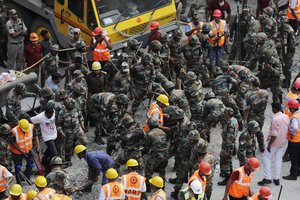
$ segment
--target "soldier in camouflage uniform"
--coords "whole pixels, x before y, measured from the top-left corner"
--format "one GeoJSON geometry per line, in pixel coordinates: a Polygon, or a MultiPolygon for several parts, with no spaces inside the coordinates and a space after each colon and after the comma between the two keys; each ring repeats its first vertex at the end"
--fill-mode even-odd
{"type": "Polygon", "coordinates": [[[166,168],[168,164],[168,150],[169,150],[166,133],[161,129],[159,127],[159,122],[154,117],[150,117],[148,121],[148,124],[150,128],[150,132],[147,133],[147,141],[145,147],[145,149],[149,155],[149,157],[145,165],[145,176],[147,180],[147,191],[149,191],[150,187],[148,180],[149,181],[153,173],[155,172],[159,173],[159,175],[164,181],[165,179],[166,168]]]}
{"type": "Polygon", "coordinates": [[[11,127],[7,124],[2,124],[0,127],[0,159],[1,165],[2,165],[8,169],[10,172],[12,169],[12,156],[9,144],[10,140],[9,135],[10,137],[11,131],[11,127]]]}
{"type": "Polygon", "coordinates": [[[41,94],[40,107],[41,105],[40,110],[40,111],[44,111],[47,106],[48,102],[54,97],[52,89],[46,86],[42,89],[40,96],[41,94]]]}
{"type": "Polygon", "coordinates": [[[236,117],[239,123],[240,129],[244,128],[243,127],[243,124],[242,117],[240,113],[236,102],[232,96],[232,92],[233,93],[237,92],[238,87],[238,83],[237,80],[230,76],[227,72],[228,72],[228,68],[224,67],[221,68],[225,71],[217,70],[216,73],[216,77],[212,84],[212,90],[219,99],[223,102],[226,107],[231,107],[234,111],[236,117]]]}
{"type": "Polygon", "coordinates": [[[139,126],[135,121],[133,117],[129,115],[126,115],[121,119],[120,126],[117,131],[116,140],[114,141],[120,141],[120,145],[122,149],[121,153],[118,156],[115,160],[115,169],[119,169],[120,166],[125,164],[128,159],[132,158],[137,160],[140,164],[140,170],[143,169],[142,150],[145,142],[146,136],[142,129],[139,126]]]}
{"type": "MultiPolygon", "coordinates": [[[[73,28],[73,35],[70,34],[71,38],[72,37],[68,42],[69,48],[75,48],[77,49],[76,45],[82,42],[85,44],[82,38],[81,37],[81,30],[78,28],[73,28]]],[[[68,51],[68,53],[70,57],[72,62],[75,60],[75,56],[76,50],[71,50],[73,51],[68,51]]]]}
{"type": "Polygon", "coordinates": [[[204,82],[208,81],[209,77],[209,73],[207,68],[206,67],[203,63],[203,58],[201,45],[199,40],[197,36],[196,35],[192,35],[189,39],[189,44],[187,45],[183,48],[183,52],[186,62],[186,67],[187,71],[191,71],[193,72],[204,82]]]}
{"type": "MultiPolygon", "coordinates": [[[[268,100],[268,92],[265,90],[259,88],[260,83],[258,79],[254,79],[252,83],[253,87],[252,91],[247,94],[246,99],[245,111],[244,116],[244,120],[245,122],[253,120],[258,121],[259,125],[261,131],[264,124],[265,116],[264,112],[267,106],[268,100]]],[[[265,148],[264,145],[264,137],[263,133],[260,131],[256,134],[259,146],[259,150],[263,153],[265,148]]]]}
{"type": "Polygon", "coordinates": [[[263,14],[259,16],[259,20],[261,25],[262,32],[266,33],[267,37],[271,39],[275,39],[278,31],[277,23],[274,17],[273,16],[274,12],[273,8],[269,7],[267,7],[263,9],[263,14]]]}
{"type": "Polygon", "coordinates": [[[5,1],[3,0],[1,1],[0,2],[0,30],[1,34],[5,34],[6,30],[6,25],[5,27],[8,18],[7,13],[8,15],[8,11],[6,5],[5,6],[3,1],[5,1]]]}
{"type": "Polygon", "coordinates": [[[127,62],[123,62],[121,65],[120,71],[117,72],[114,77],[112,86],[113,85],[112,89],[113,93],[118,94],[123,94],[128,95],[130,94],[131,84],[130,68],[128,63],[127,62]]]}
{"type": "Polygon", "coordinates": [[[35,95],[34,93],[28,92],[27,93],[25,84],[21,83],[18,83],[15,87],[10,90],[7,96],[6,113],[6,117],[12,127],[16,126],[19,119],[24,119],[22,118],[29,119],[29,115],[23,111],[21,109],[21,100],[26,97],[34,97],[35,95]]]}
{"type": "Polygon", "coordinates": [[[76,50],[71,60],[72,63],[74,63],[76,58],[80,57],[82,59],[82,63],[85,67],[88,63],[88,60],[86,54],[87,54],[86,43],[84,41],[80,40],[76,42],[75,46],[76,50]]]}
{"type": "Polygon", "coordinates": [[[170,80],[174,79],[173,78],[173,71],[171,71],[170,66],[170,56],[171,54],[170,49],[168,45],[170,40],[167,33],[162,33],[160,37],[160,41],[162,45],[161,49],[160,49],[162,65],[161,66],[162,74],[170,80]]]}
{"type": "Polygon", "coordinates": [[[77,188],[72,185],[71,181],[67,172],[63,170],[63,164],[64,166],[62,159],[58,156],[56,156],[51,159],[50,164],[51,168],[51,172],[46,177],[48,185],[47,186],[53,189],[59,194],[69,195],[73,194],[76,190],[77,188]]]}
{"type": "Polygon", "coordinates": [[[135,64],[139,61],[142,56],[143,53],[140,50],[140,45],[142,44],[135,39],[130,39],[128,42],[128,48],[126,48],[126,52],[128,55],[128,62],[129,66],[131,66],[135,64]]]}
{"type": "Polygon", "coordinates": [[[85,76],[89,73],[89,69],[83,64],[82,59],[81,57],[76,57],[74,63],[73,63],[68,67],[66,69],[66,74],[65,72],[66,78],[66,84],[68,84],[74,77],[73,78],[73,74],[76,70],[80,70],[83,75],[85,76]]]}
{"type": "Polygon", "coordinates": [[[74,88],[74,85],[78,85],[78,84],[84,88],[86,90],[88,90],[88,88],[86,80],[85,81],[84,76],[80,70],[75,70],[73,73],[73,77],[74,77],[71,81],[71,82],[67,84],[66,89],[67,93],[71,94],[70,93],[72,92],[72,88],[74,88]]]}
{"type": "Polygon", "coordinates": [[[74,148],[76,144],[81,144],[86,145],[88,141],[88,139],[83,130],[84,128],[84,121],[83,117],[81,113],[76,106],[76,102],[74,99],[70,98],[65,102],[65,108],[60,111],[58,115],[57,126],[57,130],[60,135],[62,135],[65,139],[65,144],[64,149],[65,155],[65,159],[67,162],[71,162],[71,158],[73,155],[73,148],[74,148]]]}
{"type": "Polygon", "coordinates": [[[237,155],[241,166],[245,165],[247,163],[247,159],[251,157],[255,157],[256,143],[255,135],[261,130],[257,121],[250,121],[248,124],[248,125],[247,129],[244,130],[239,137],[239,145],[237,155]]]}
{"type": "Polygon", "coordinates": [[[251,58],[255,56],[256,48],[257,44],[255,39],[257,34],[258,34],[260,28],[260,24],[258,20],[253,20],[249,25],[249,29],[244,39],[243,40],[244,45],[246,50],[246,56],[245,60],[249,60],[251,58]]]}
{"type": "Polygon", "coordinates": [[[78,83],[71,86],[72,93],[70,95],[71,98],[75,99],[76,103],[76,106],[82,114],[82,115],[84,119],[84,123],[85,127],[84,131],[87,132],[88,132],[87,127],[87,99],[86,97],[87,93],[87,89],[88,88],[84,87],[78,83]]]}
{"type": "Polygon", "coordinates": [[[226,178],[222,181],[217,183],[219,184],[217,185],[222,185],[222,186],[226,185],[231,173],[232,173],[233,168],[232,167],[232,158],[236,152],[235,147],[236,140],[238,131],[238,122],[236,118],[234,117],[234,113],[233,109],[229,107],[225,109],[224,113],[226,122],[222,132],[222,142],[220,156],[220,166],[221,174],[226,178]]]}
{"type": "Polygon", "coordinates": [[[203,161],[209,163],[211,168],[212,172],[210,175],[206,176],[207,180],[206,185],[206,189],[205,194],[208,200],[210,199],[212,193],[213,181],[214,174],[216,166],[216,161],[215,157],[211,154],[207,152],[207,148],[208,144],[205,142],[199,142],[198,144],[194,146],[192,150],[190,159],[190,163],[192,167],[191,172],[193,172],[197,170],[198,168],[199,163],[200,163],[203,161]]]}
{"type": "Polygon", "coordinates": [[[189,173],[191,168],[190,164],[190,160],[191,152],[194,146],[199,143],[205,143],[205,141],[204,140],[200,138],[200,134],[197,130],[193,130],[189,132],[188,137],[182,138],[177,148],[176,157],[175,157],[177,164],[178,162],[178,167],[176,170],[176,178],[172,179],[169,179],[170,183],[175,183],[174,190],[171,194],[171,195],[175,200],[178,199],[178,194],[181,189],[183,184],[187,179],[189,177],[189,173]]]}
{"type": "Polygon", "coordinates": [[[132,95],[134,99],[132,106],[132,111],[134,112],[138,108],[140,104],[143,100],[147,94],[148,92],[152,90],[152,83],[156,77],[156,76],[152,62],[153,59],[151,54],[146,53],[143,55],[142,62],[140,63],[136,63],[138,64],[133,65],[131,74],[132,76],[133,90],[130,92],[134,93],[132,95]]]}
{"type": "Polygon", "coordinates": [[[59,60],[58,53],[60,49],[60,47],[56,44],[50,46],[50,53],[47,54],[45,59],[42,63],[41,68],[41,85],[44,85],[46,79],[53,74],[57,72],[58,72],[59,66],[59,60]]]}
{"type": "Polygon", "coordinates": [[[57,122],[58,114],[64,107],[64,104],[68,97],[67,92],[63,89],[58,89],[55,94],[55,96],[53,100],[49,100],[47,104],[48,105],[52,105],[53,109],[54,108],[56,115],[55,117],[57,122]]]}

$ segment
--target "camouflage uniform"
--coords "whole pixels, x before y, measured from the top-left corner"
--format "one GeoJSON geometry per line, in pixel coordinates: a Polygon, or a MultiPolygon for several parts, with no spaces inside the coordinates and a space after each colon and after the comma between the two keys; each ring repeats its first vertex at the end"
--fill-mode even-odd
{"type": "Polygon", "coordinates": [[[82,76],[86,76],[89,72],[89,69],[84,65],[81,63],[78,64],[75,60],[75,63],[73,63],[68,67],[66,69],[66,84],[68,83],[74,78],[73,73],[78,70],[84,75],[82,76]]]}
{"type": "Polygon", "coordinates": [[[122,93],[128,95],[130,95],[129,94],[131,87],[131,80],[130,71],[128,63],[124,62],[121,64],[121,68],[120,71],[115,74],[113,81],[113,90],[112,88],[113,93],[118,94],[122,93]]]}
{"type": "Polygon", "coordinates": [[[143,53],[139,50],[139,46],[142,44],[140,43],[135,39],[130,39],[128,42],[128,48],[126,48],[126,52],[128,55],[128,62],[129,66],[131,66],[137,63],[140,59],[143,53]]]}
{"type": "Polygon", "coordinates": [[[51,88],[45,86],[42,90],[40,96],[41,94],[40,107],[41,105],[40,110],[43,111],[44,111],[47,106],[48,102],[52,99],[53,99],[54,96],[51,88]]]}
{"type": "Polygon", "coordinates": [[[220,185],[226,185],[227,182],[232,171],[232,157],[234,156],[236,139],[238,130],[238,122],[236,118],[232,116],[234,116],[234,112],[232,108],[226,108],[225,110],[225,114],[226,116],[226,112],[229,117],[229,118],[226,122],[222,132],[222,142],[220,156],[220,166],[221,174],[223,174],[225,178],[226,179],[222,182],[217,183],[220,185]],[[223,183],[224,184],[219,184],[219,183],[223,183]]]}
{"type": "Polygon", "coordinates": [[[246,56],[245,60],[249,60],[251,58],[255,56],[256,48],[257,44],[255,38],[257,34],[258,33],[260,28],[260,24],[258,20],[254,20],[249,24],[249,28],[248,32],[243,40],[244,45],[246,50],[246,56]]]}
{"type": "Polygon", "coordinates": [[[241,166],[245,165],[247,163],[247,159],[255,156],[256,145],[255,134],[260,131],[259,124],[255,121],[250,121],[248,124],[248,128],[243,131],[239,137],[239,145],[237,155],[241,166]]]}
{"type": "Polygon", "coordinates": [[[43,86],[45,81],[49,76],[50,76],[55,73],[58,72],[59,66],[59,61],[58,52],[60,49],[58,45],[56,44],[50,46],[50,53],[47,54],[45,59],[42,63],[41,68],[41,81],[43,86]]]}
{"type": "Polygon", "coordinates": [[[6,26],[5,26],[7,21],[8,15],[7,17],[8,12],[7,8],[4,4],[3,2],[1,6],[0,4],[0,28],[1,34],[6,33],[6,26]]]}
{"type": "Polygon", "coordinates": [[[9,136],[11,133],[11,127],[7,124],[2,124],[0,127],[0,159],[1,165],[2,165],[8,169],[10,172],[12,168],[12,156],[9,144],[9,136]]]}
{"type": "Polygon", "coordinates": [[[162,33],[160,37],[160,41],[162,45],[161,49],[160,49],[162,65],[161,66],[162,74],[170,80],[172,80],[173,76],[173,71],[171,71],[169,61],[170,63],[170,56],[171,54],[170,49],[168,45],[169,41],[169,38],[167,33],[162,33]]]}
{"type": "Polygon", "coordinates": [[[86,145],[88,141],[87,137],[82,129],[84,122],[83,116],[76,106],[76,102],[74,99],[70,98],[66,101],[66,107],[59,112],[58,116],[57,125],[57,129],[60,134],[64,134],[65,140],[65,150],[64,148],[65,154],[65,160],[67,161],[71,161],[71,157],[73,156],[73,149],[76,144],[81,144],[86,145]]]}
{"type": "Polygon", "coordinates": [[[259,20],[261,24],[261,26],[262,32],[266,33],[269,39],[275,39],[275,34],[277,34],[278,30],[277,23],[275,19],[273,17],[274,9],[270,7],[267,7],[263,9],[263,13],[265,13],[260,16],[259,15],[259,20]]]}
{"type": "Polygon", "coordinates": [[[6,117],[12,127],[16,126],[18,121],[23,118],[29,119],[29,115],[23,111],[21,109],[21,100],[26,97],[34,97],[35,95],[34,93],[26,92],[26,86],[22,83],[18,83],[14,88],[10,90],[7,96],[6,113],[6,117]]]}
{"type": "MultiPolygon", "coordinates": [[[[265,117],[264,113],[268,102],[268,92],[265,90],[257,88],[256,88],[246,96],[246,110],[249,110],[248,121],[254,120],[258,122],[260,124],[259,125],[261,131],[264,124],[265,117]]],[[[260,130],[256,135],[258,140],[259,148],[261,152],[264,152],[264,136],[263,134],[260,130]]]]}
{"type": "Polygon", "coordinates": [[[55,96],[53,100],[49,100],[47,104],[47,105],[51,105],[54,108],[55,112],[56,113],[57,113],[55,117],[57,122],[58,114],[60,111],[61,110],[65,107],[64,104],[64,103],[68,96],[67,97],[67,93],[66,91],[62,89],[58,89],[55,94],[55,96]]]}

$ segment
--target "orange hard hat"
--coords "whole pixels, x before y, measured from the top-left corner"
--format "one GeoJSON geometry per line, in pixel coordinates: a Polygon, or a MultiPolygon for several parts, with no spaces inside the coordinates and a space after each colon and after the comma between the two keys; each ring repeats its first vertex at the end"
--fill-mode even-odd
{"type": "Polygon", "coordinates": [[[290,108],[299,108],[299,104],[300,105],[298,100],[294,99],[292,99],[288,101],[287,106],[290,108]]]}
{"type": "Polygon", "coordinates": [[[293,84],[293,88],[297,90],[300,90],[300,80],[298,77],[298,80],[297,78],[293,84]]]}
{"type": "Polygon", "coordinates": [[[103,33],[103,29],[100,27],[96,27],[93,32],[92,31],[93,36],[102,35],[103,33]]]}
{"type": "Polygon", "coordinates": [[[270,199],[272,196],[272,192],[271,191],[268,187],[264,186],[262,186],[259,191],[259,193],[262,197],[266,199],[270,199]]]}
{"type": "Polygon", "coordinates": [[[217,9],[213,11],[213,17],[221,17],[222,15],[221,10],[217,9]]]}
{"type": "Polygon", "coordinates": [[[154,22],[151,22],[150,28],[151,30],[158,29],[159,29],[160,26],[158,22],[156,21],[152,21],[154,22]]]}
{"type": "Polygon", "coordinates": [[[33,32],[31,33],[30,34],[29,39],[31,42],[35,42],[39,40],[39,39],[38,35],[34,32],[33,32]]]}
{"type": "Polygon", "coordinates": [[[198,169],[206,175],[210,175],[212,172],[211,168],[209,163],[203,161],[198,165],[198,169]]]}
{"type": "Polygon", "coordinates": [[[254,171],[257,171],[258,170],[260,166],[260,162],[257,158],[253,157],[252,157],[248,159],[248,163],[254,171]]]}

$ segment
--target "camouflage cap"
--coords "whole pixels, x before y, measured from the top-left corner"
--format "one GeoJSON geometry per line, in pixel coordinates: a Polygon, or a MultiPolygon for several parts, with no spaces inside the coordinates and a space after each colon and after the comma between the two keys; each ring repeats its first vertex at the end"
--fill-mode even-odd
{"type": "Polygon", "coordinates": [[[77,49],[81,49],[85,47],[86,47],[86,43],[84,41],[80,40],[76,42],[75,47],[77,49]]]}
{"type": "Polygon", "coordinates": [[[148,120],[148,122],[147,122],[150,127],[157,127],[159,124],[159,120],[155,119],[154,117],[150,117],[148,120]]]}
{"type": "Polygon", "coordinates": [[[52,89],[46,86],[42,89],[42,97],[49,97],[53,95],[53,93],[52,89]]]}
{"type": "Polygon", "coordinates": [[[26,87],[24,83],[17,83],[16,87],[15,85],[15,90],[20,94],[24,94],[26,91],[26,87]]]}
{"type": "Polygon", "coordinates": [[[192,81],[197,79],[197,75],[193,72],[192,71],[188,71],[186,75],[186,80],[188,81],[192,81]]]}
{"type": "Polygon", "coordinates": [[[66,109],[67,108],[70,110],[75,108],[76,106],[76,100],[72,98],[68,98],[65,102],[66,109]]]}
{"type": "Polygon", "coordinates": [[[165,43],[169,42],[169,37],[167,33],[162,33],[160,37],[160,41],[161,43],[165,43]]]}
{"type": "Polygon", "coordinates": [[[179,29],[174,30],[173,37],[177,38],[181,38],[182,37],[182,33],[181,29],[177,28],[179,29]]]}
{"type": "Polygon", "coordinates": [[[189,132],[188,138],[192,140],[199,140],[200,138],[200,134],[197,130],[193,130],[189,132]]]}
{"type": "Polygon", "coordinates": [[[139,40],[134,39],[130,39],[128,42],[128,46],[130,47],[135,46],[141,44],[137,41],[139,40]]]}
{"type": "Polygon", "coordinates": [[[63,89],[58,89],[55,94],[55,97],[58,99],[62,100],[66,98],[67,96],[67,92],[63,89]]]}
{"type": "Polygon", "coordinates": [[[2,124],[0,127],[0,135],[9,135],[11,132],[11,127],[7,124],[2,124]]]}
{"type": "Polygon", "coordinates": [[[135,123],[135,121],[133,117],[129,115],[125,115],[121,120],[121,124],[124,126],[129,125],[135,123]]]}
{"type": "Polygon", "coordinates": [[[266,34],[264,32],[260,32],[258,33],[257,33],[255,38],[256,42],[260,44],[265,42],[268,38],[266,34]]]}
{"type": "Polygon", "coordinates": [[[207,100],[213,98],[215,98],[216,97],[214,92],[210,91],[211,92],[206,93],[204,99],[207,100]]]}
{"type": "Polygon", "coordinates": [[[258,122],[254,120],[251,120],[248,124],[247,130],[248,129],[250,131],[259,132],[260,131],[260,127],[258,122]]]}
{"type": "Polygon", "coordinates": [[[50,166],[55,165],[63,165],[63,161],[62,160],[59,156],[56,156],[52,158],[50,162],[50,166]]]}
{"type": "Polygon", "coordinates": [[[191,35],[189,39],[189,44],[200,44],[199,38],[195,35],[191,35]]]}
{"type": "Polygon", "coordinates": [[[80,95],[85,95],[86,93],[86,91],[87,89],[78,83],[78,84],[71,85],[73,86],[71,88],[72,92],[76,93],[80,95]]]}
{"type": "Polygon", "coordinates": [[[265,7],[263,10],[264,13],[270,17],[274,17],[273,16],[274,11],[272,7],[265,7]]]}
{"type": "Polygon", "coordinates": [[[224,74],[223,73],[222,69],[220,67],[216,67],[214,74],[216,76],[224,74]]]}
{"type": "Polygon", "coordinates": [[[153,40],[150,45],[151,45],[151,49],[154,50],[158,50],[159,51],[162,47],[162,46],[161,42],[157,40],[153,40]]]}
{"type": "Polygon", "coordinates": [[[204,23],[202,27],[202,32],[205,34],[207,34],[211,31],[212,27],[210,23],[204,23]]]}
{"type": "Polygon", "coordinates": [[[166,81],[168,82],[164,82],[163,85],[166,90],[170,90],[174,88],[175,86],[175,84],[171,81],[166,81]]]}
{"type": "Polygon", "coordinates": [[[130,100],[127,95],[123,94],[118,94],[116,97],[116,103],[119,104],[124,105],[130,103],[130,100]]]}
{"type": "Polygon", "coordinates": [[[221,60],[219,65],[222,71],[224,72],[228,70],[229,69],[229,65],[228,61],[222,60],[221,60]]]}
{"type": "Polygon", "coordinates": [[[145,53],[142,58],[143,63],[144,62],[151,63],[153,59],[152,55],[148,53],[145,53]]]}
{"type": "Polygon", "coordinates": [[[17,14],[17,13],[16,9],[10,9],[9,12],[10,17],[12,15],[17,14]]]}
{"type": "Polygon", "coordinates": [[[73,75],[74,77],[83,78],[84,76],[81,71],[82,70],[75,70],[73,73],[73,75]]]}
{"type": "Polygon", "coordinates": [[[197,155],[202,154],[208,153],[207,152],[207,147],[208,145],[206,141],[201,138],[200,137],[198,144],[197,142],[197,146],[196,144],[193,149],[193,153],[197,155]]]}

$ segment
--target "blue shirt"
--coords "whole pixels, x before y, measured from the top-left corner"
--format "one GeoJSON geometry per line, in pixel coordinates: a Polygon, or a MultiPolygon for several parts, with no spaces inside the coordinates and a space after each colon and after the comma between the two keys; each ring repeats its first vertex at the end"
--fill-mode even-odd
{"type": "Polygon", "coordinates": [[[89,168],[89,172],[88,173],[89,177],[97,176],[101,173],[99,172],[105,171],[110,168],[113,167],[114,163],[114,161],[106,152],[100,151],[90,151],[92,152],[87,152],[85,157],[84,158],[87,162],[89,168]]]}

